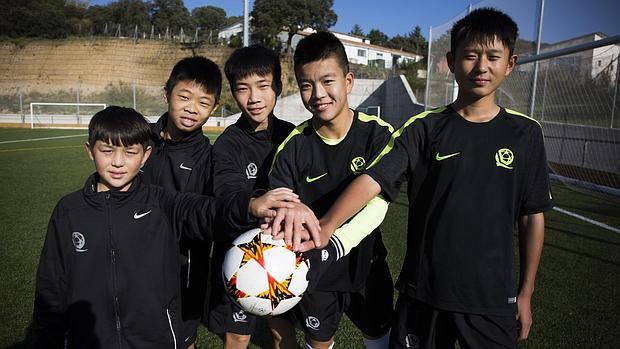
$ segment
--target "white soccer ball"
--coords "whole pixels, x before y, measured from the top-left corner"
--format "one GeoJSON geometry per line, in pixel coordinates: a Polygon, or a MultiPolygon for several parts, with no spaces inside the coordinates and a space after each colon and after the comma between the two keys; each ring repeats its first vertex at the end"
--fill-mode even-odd
{"type": "Polygon", "coordinates": [[[292,247],[285,245],[284,240],[273,240],[270,234],[263,234],[261,230],[257,228],[244,233],[233,241],[233,245],[226,253],[222,267],[224,284],[229,294],[245,311],[259,316],[270,315],[276,315],[286,312],[299,302],[308,285],[306,278],[308,267],[303,254],[292,252],[292,247]]]}

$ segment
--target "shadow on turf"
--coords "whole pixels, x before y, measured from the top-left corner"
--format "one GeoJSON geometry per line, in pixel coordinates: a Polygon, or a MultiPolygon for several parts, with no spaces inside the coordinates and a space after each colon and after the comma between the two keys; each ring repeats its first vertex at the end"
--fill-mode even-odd
{"type": "Polygon", "coordinates": [[[24,339],[23,341],[7,346],[5,349],[17,349],[34,348],[34,332],[33,323],[31,322],[28,327],[25,334],[24,339]]]}
{"type": "MultiPolygon", "coordinates": [[[[560,232],[565,234],[579,237],[585,239],[602,243],[616,246],[620,246],[620,243],[615,242],[600,238],[590,236],[572,231],[570,231],[553,226],[554,225],[547,224],[547,228],[551,229],[554,231],[560,232]]],[[[552,222],[554,221],[550,219],[546,223],[552,222]]]]}

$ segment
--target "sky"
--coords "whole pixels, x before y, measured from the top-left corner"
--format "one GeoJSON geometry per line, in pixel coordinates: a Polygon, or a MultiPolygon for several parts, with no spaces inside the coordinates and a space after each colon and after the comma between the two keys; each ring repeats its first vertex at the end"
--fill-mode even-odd
{"type": "MultiPolygon", "coordinates": [[[[428,38],[430,26],[434,28],[433,37],[450,29],[451,21],[461,13],[466,12],[470,4],[475,8],[483,5],[499,8],[513,17],[520,27],[520,37],[529,40],[535,40],[538,17],[539,0],[486,0],[482,1],[450,0],[334,0],[333,8],[339,19],[332,30],[347,33],[356,24],[360,25],[365,33],[376,27],[390,37],[400,34],[404,35],[412,31],[416,25],[420,26],[425,37],[428,38]]],[[[543,42],[551,43],[598,31],[611,36],[620,34],[620,23],[617,18],[620,13],[620,0],[545,0],[542,37],[543,42]]],[[[183,0],[189,11],[195,7],[212,5],[223,8],[228,16],[243,15],[243,0],[183,0]]],[[[112,0],[89,0],[89,5],[108,4],[112,0]]],[[[251,10],[254,1],[249,0],[251,10]]]]}

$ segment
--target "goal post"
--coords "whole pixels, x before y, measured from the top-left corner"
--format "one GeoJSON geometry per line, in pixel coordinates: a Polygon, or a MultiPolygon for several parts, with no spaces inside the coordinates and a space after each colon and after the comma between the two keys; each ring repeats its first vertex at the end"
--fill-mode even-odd
{"type": "Polygon", "coordinates": [[[31,128],[35,128],[35,125],[47,125],[45,127],[51,128],[58,127],[69,127],[82,125],[80,118],[86,116],[91,117],[95,112],[106,108],[108,104],[102,103],[65,103],[43,102],[30,102],[30,120],[31,128]],[[58,110],[54,113],[40,113],[41,106],[49,106],[58,110]],[[80,108],[86,109],[96,111],[94,112],[89,112],[85,115],[81,115],[80,108]],[[71,113],[74,107],[75,113],[71,113]]]}

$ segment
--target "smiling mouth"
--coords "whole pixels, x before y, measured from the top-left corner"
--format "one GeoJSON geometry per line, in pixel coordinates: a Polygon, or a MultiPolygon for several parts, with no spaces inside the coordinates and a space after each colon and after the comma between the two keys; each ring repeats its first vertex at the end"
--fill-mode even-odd
{"type": "Polygon", "coordinates": [[[484,79],[473,79],[471,80],[475,85],[480,86],[484,86],[490,83],[490,80],[484,79]]]}
{"type": "Polygon", "coordinates": [[[264,110],[266,108],[262,107],[260,108],[256,108],[248,109],[248,112],[253,115],[257,115],[261,114],[264,110]]]}
{"type": "Polygon", "coordinates": [[[313,109],[320,112],[321,111],[323,111],[327,109],[331,103],[317,103],[313,105],[313,109]]]}
{"type": "Polygon", "coordinates": [[[124,178],[122,177],[126,174],[123,172],[109,172],[110,176],[114,179],[119,179],[124,178]]]}
{"type": "Polygon", "coordinates": [[[191,118],[185,117],[181,117],[180,120],[181,124],[185,126],[192,126],[198,121],[196,120],[191,118]]]}

